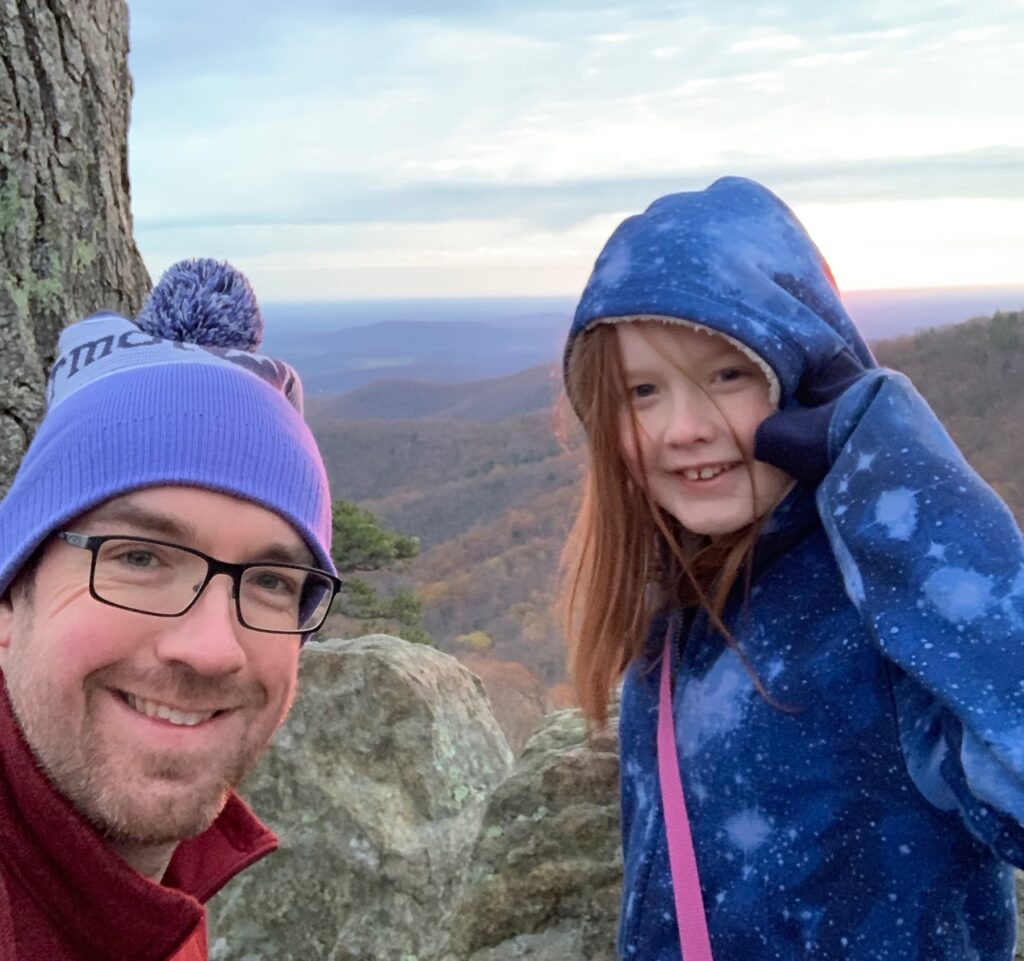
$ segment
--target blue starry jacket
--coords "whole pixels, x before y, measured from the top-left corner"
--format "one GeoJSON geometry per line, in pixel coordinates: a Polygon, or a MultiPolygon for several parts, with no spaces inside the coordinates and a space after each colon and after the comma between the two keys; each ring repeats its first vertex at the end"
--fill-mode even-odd
{"type": "Polygon", "coordinates": [[[733,338],[765,363],[783,409],[796,407],[799,383],[844,349],[856,355],[866,371],[839,399],[828,426],[829,473],[817,486],[798,485],[771,516],[755,552],[751,588],[727,607],[726,622],[757,675],[783,709],[760,696],[736,653],[711,631],[700,611],[676,611],[652,625],[650,649],[629,666],[623,683],[620,724],[625,875],[618,954],[643,961],[677,961],[680,957],[655,756],[659,658],[667,623],[675,636],[674,703],[679,758],[713,950],[717,961],[840,961],[1010,961],[1016,934],[1011,864],[1024,866],[1024,544],[1012,514],[966,463],[923,399],[900,373],[879,369],[841,306],[827,266],[793,214],[773,194],[753,182],[729,177],[700,192],[667,196],[621,226],[601,253],[576,315],[569,343],[593,322],[652,316],[698,323],[733,338]]]}

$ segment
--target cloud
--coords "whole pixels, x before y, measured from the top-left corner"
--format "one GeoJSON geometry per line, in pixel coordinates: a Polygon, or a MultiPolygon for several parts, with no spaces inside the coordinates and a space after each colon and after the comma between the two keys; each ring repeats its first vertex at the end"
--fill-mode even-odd
{"type": "Polygon", "coordinates": [[[244,0],[130,0],[135,88],[129,153],[136,227],[146,252],[209,239],[224,249],[292,243],[314,254],[330,232],[342,229],[351,245],[377,226],[400,231],[443,224],[516,224],[518,230],[560,237],[577,226],[641,209],[662,193],[703,187],[722,173],[738,173],[761,179],[792,203],[837,205],[901,199],[1018,197],[1024,140],[1008,91],[1024,85],[1024,62],[1011,41],[1024,27],[1024,8],[1015,0],[976,0],[969,6],[918,0],[878,0],[849,9],[811,1],[611,0],[447,0],[244,0]]]}
{"type": "Polygon", "coordinates": [[[799,49],[802,45],[801,39],[793,34],[768,32],[758,34],[745,40],[737,41],[729,45],[727,52],[731,54],[739,54],[754,51],[785,51],[799,49]]]}
{"type": "Polygon", "coordinates": [[[1024,168],[1024,148],[993,148],[942,155],[847,162],[783,163],[747,156],[733,158],[730,165],[676,170],[655,175],[591,178],[535,183],[463,181],[410,183],[392,188],[340,182],[335,177],[309,178],[286,208],[256,205],[206,215],[188,212],[172,216],[137,218],[138,227],[149,231],[219,226],[320,225],[374,223],[414,223],[511,218],[551,229],[565,229],[587,219],[612,212],[639,210],[662,194],[702,188],[724,173],[738,173],[763,181],[792,203],[876,201],[939,198],[1001,198],[1014,201],[1020,198],[1020,170],[1024,168]]]}
{"type": "Polygon", "coordinates": [[[580,26],[606,20],[623,24],[678,15],[678,4],[663,0],[559,0],[554,16],[546,0],[518,0],[514,5],[501,0],[293,0],[287,4],[276,0],[176,0],[129,0],[132,37],[132,67],[137,76],[153,82],[179,79],[197,70],[216,75],[258,75],[278,61],[290,37],[313,37],[318,31],[339,32],[368,39],[372,50],[387,55],[381,43],[390,28],[409,22],[451,25],[470,23],[485,25],[514,24],[540,15],[542,21],[554,22],[566,16],[578,17],[580,26]]]}

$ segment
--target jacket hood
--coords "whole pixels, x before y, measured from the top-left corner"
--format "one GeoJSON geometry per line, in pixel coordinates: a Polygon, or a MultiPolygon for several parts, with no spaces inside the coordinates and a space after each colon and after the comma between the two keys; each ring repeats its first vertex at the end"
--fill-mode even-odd
{"type": "Polygon", "coordinates": [[[612,235],[599,256],[576,310],[564,357],[566,371],[578,336],[594,325],[649,318],[694,324],[727,336],[759,359],[776,381],[772,389],[782,407],[793,406],[797,386],[807,373],[823,367],[842,350],[852,351],[865,367],[875,367],[872,355],[844,309],[829,266],[791,210],[769,190],[752,180],[727,176],[701,191],[672,194],[655,201],[644,213],[625,220],[612,235]]]}

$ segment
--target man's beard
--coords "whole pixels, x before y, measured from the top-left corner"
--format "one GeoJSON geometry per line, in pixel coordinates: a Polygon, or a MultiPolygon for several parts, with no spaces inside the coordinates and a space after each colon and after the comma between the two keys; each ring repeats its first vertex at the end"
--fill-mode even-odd
{"type": "MultiPolygon", "coordinates": [[[[129,747],[112,743],[111,732],[97,724],[93,709],[97,698],[112,696],[102,689],[121,685],[98,682],[95,674],[84,682],[85,712],[81,730],[69,730],[59,693],[47,689],[45,677],[36,677],[21,690],[17,680],[9,691],[11,703],[29,747],[55,788],[109,844],[137,847],[165,845],[196,836],[208,828],[222,810],[230,792],[255,765],[274,726],[264,738],[252,726],[245,729],[244,736],[228,749],[220,748],[210,756],[167,751],[132,754],[129,747]]],[[[171,682],[156,683],[142,689],[180,692],[185,703],[203,688],[212,692],[222,686],[189,671],[171,682]]],[[[24,680],[27,674],[18,671],[14,677],[24,680]]],[[[246,703],[252,703],[254,692],[248,692],[246,703]]],[[[162,669],[158,675],[166,677],[168,669],[162,669]]]]}

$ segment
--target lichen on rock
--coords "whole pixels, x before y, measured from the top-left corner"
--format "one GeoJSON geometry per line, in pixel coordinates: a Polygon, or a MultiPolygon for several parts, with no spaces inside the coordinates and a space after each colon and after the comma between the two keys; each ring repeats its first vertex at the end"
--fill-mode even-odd
{"type": "Polygon", "coordinates": [[[445,934],[440,918],[447,913],[481,822],[486,798],[512,767],[512,754],[490,710],[479,680],[451,657],[429,648],[379,634],[359,639],[308,644],[301,658],[299,697],[279,735],[242,792],[282,839],[279,852],[239,877],[211,904],[211,957],[216,961],[312,961],[335,959],[354,961],[412,956],[424,961],[437,957],[445,934]]]}
{"type": "Polygon", "coordinates": [[[610,961],[614,957],[615,931],[622,877],[618,822],[618,749],[614,716],[605,730],[589,737],[580,711],[568,710],[549,715],[528,741],[513,773],[492,793],[478,840],[464,877],[459,902],[451,922],[451,939],[444,961],[506,961],[526,957],[539,961],[610,961]]]}

